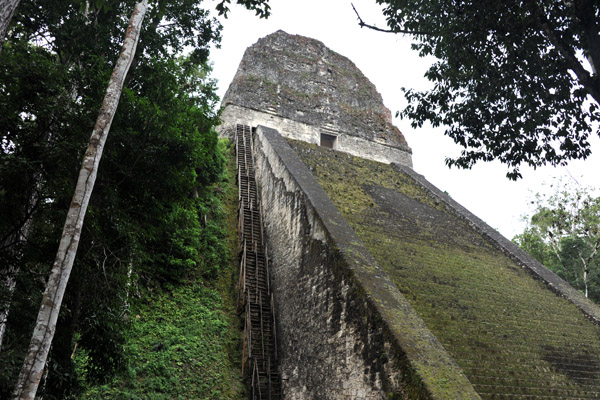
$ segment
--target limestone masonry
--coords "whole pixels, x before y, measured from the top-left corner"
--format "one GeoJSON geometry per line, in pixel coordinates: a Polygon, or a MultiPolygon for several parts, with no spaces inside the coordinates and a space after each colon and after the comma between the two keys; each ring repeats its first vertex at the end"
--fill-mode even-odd
{"type": "MultiPolygon", "coordinates": [[[[221,134],[233,138],[237,124],[248,125],[254,132],[251,157],[254,164],[269,261],[270,281],[276,312],[276,352],[283,399],[435,399],[462,400],[472,399],[551,400],[600,399],[600,308],[412,170],[411,151],[401,133],[394,126],[377,90],[350,61],[325,47],[321,42],[279,31],[260,40],[247,50],[234,80],[223,101],[221,134]]],[[[253,398],[268,398],[256,393],[253,398]]]]}
{"type": "Polygon", "coordinates": [[[390,111],[383,104],[382,99],[374,86],[350,60],[330,50],[319,41],[279,31],[259,40],[255,45],[247,49],[239,68],[222,102],[224,107],[222,132],[229,131],[233,128],[232,124],[240,123],[252,126],[263,125],[277,129],[283,136],[318,144],[329,141],[332,148],[359,156],[383,162],[394,162],[412,166],[411,150],[402,134],[392,123],[390,111]]]}

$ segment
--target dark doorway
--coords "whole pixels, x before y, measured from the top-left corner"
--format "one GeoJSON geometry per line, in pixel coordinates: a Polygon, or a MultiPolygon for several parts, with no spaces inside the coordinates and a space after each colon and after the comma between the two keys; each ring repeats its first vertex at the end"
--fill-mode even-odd
{"type": "Polygon", "coordinates": [[[324,133],[321,133],[320,138],[320,144],[321,146],[329,148],[334,149],[337,147],[337,142],[338,138],[337,136],[324,133]]]}

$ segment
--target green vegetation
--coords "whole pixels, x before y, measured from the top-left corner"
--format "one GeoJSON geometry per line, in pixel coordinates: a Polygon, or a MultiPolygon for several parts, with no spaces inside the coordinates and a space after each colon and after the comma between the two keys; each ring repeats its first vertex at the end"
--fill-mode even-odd
{"type": "Polygon", "coordinates": [[[413,47],[422,57],[433,56],[436,60],[425,75],[431,82],[431,90],[420,91],[409,88],[403,89],[409,103],[403,114],[418,128],[428,121],[434,126],[445,126],[445,133],[464,149],[458,157],[446,160],[449,165],[468,168],[478,161],[501,160],[509,169],[507,176],[513,179],[519,178],[519,165],[562,165],[570,159],[585,159],[591,152],[589,137],[599,134],[600,107],[600,59],[598,25],[600,21],[600,3],[596,1],[551,2],[509,0],[500,2],[458,2],[447,0],[410,1],[406,0],[378,0],[391,32],[413,33],[413,47]]]}
{"type": "MultiPolygon", "coordinates": [[[[226,214],[223,195],[228,192],[224,172],[225,150],[213,128],[218,122],[214,81],[209,78],[208,49],[219,41],[221,28],[199,1],[179,0],[151,4],[145,19],[141,37],[107,141],[60,314],[48,362],[37,396],[48,400],[78,398],[85,390],[115,399],[120,390],[143,398],[145,389],[159,394],[167,385],[157,377],[167,370],[189,387],[172,392],[173,396],[235,397],[239,390],[235,362],[237,321],[232,318],[228,240],[222,220],[226,214]],[[151,343],[164,349],[136,354],[151,343]],[[198,328],[187,325],[197,317],[198,328]],[[228,383],[217,387],[218,376],[228,383]],[[183,48],[193,49],[185,57],[183,48]],[[150,338],[137,333],[152,332],[150,338]],[[213,371],[200,367],[209,363],[213,371]],[[185,314],[171,312],[177,308],[185,314]],[[207,349],[215,353],[200,354],[207,349]]],[[[14,17],[0,57],[0,281],[0,311],[8,310],[0,357],[0,398],[9,398],[29,343],[41,296],[56,251],[85,146],[94,125],[134,2],[79,2],[22,0],[14,17]],[[7,282],[16,281],[14,293],[7,282]]]]}
{"type": "MultiPolygon", "coordinates": [[[[209,246],[217,252],[211,258],[222,260],[211,268],[216,271],[211,279],[206,279],[196,270],[180,283],[144,291],[132,304],[130,316],[131,322],[125,333],[124,349],[125,368],[107,384],[88,387],[82,398],[99,399],[238,399],[245,398],[241,374],[240,329],[235,310],[233,290],[234,281],[237,277],[236,226],[237,188],[235,184],[233,157],[229,157],[229,172],[220,183],[211,189],[211,207],[213,211],[206,225],[211,225],[213,238],[209,246]]],[[[87,365],[86,351],[75,353],[81,379],[86,382],[87,365]]]]}
{"type": "MultiPolygon", "coordinates": [[[[148,294],[144,296],[148,304],[133,307],[132,314],[133,320],[125,335],[125,358],[128,366],[127,375],[118,377],[108,384],[88,390],[83,398],[169,399],[188,399],[192,398],[213,399],[231,398],[231,383],[235,382],[235,376],[230,376],[230,367],[226,351],[228,324],[222,308],[222,298],[216,290],[204,287],[202,282],[191,282],[179,287],[163,290],[156,294],[148,294]]],[[[80,356],[81,369],[85,370],[85,356],[80,356]]]]}
{"type": "Polygon", "coordinates": [[[600,197],[593,196],[593,189],[558,183],[553,193],[546,195],[537,194],[535,202],[536,209],[533,214],[528,220],[528,225],[523,233],[512,240],[546,266],[594,301],[600,302],[600,197]]]}
{"type": "Polygon", "coordinates": [[[295,141],[293,146],[373,256],[462,369],[483,399],[499,394],[542,395],[550,393],[557,395],[584,395],[598,390],[598,373],[600,365],[600,330],[586,319],[583,313],[565,299],[559,297],[519,266],[411,179],[390,166],[295,141]]]}

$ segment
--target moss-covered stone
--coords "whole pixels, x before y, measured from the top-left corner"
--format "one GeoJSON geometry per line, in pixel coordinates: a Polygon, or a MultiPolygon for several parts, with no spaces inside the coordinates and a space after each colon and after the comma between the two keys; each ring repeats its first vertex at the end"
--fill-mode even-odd
{"type": "Polygon", "coordinates": [[[374,257],[463,370],[482,398],[600,398],[600,328],[592,323],[571,303],[555,294],[543,283],[535,279],[512,260],[413,180],[389,166],[295,141],[292,145],[374,257]]]}
{"type": "Polygon", "coordinates": [[[410,148],[402,134],[392,123],[391,113],[383,104],[381,96],[373,85],[350,60],[329,49],[322,43],[313,39],[278,31],[261,39],[255,44],[247,49],[235,77],[223,100],[223,105],[232,104],[254,110],[267,110],[281,117],[319,127],[334,126],[336,130],[348,135],[373,141],[379,140],[390,146],[409,152],[410,148]]]}
{"type": "Polygon", "coordinates": [[[264,219],[272,261],[273,290],[278,308],[282,374],[285,393],[293,393],[294,398],[380,398],[383,393],[406,399],[467,400],[480,399],[467,378],[367,250],[351,227],[288,143],[274,129],[258,126],[255,137],[255,153],[257,177],[261,187],[261,201],[264,208],[269,210],[264,219]]]}

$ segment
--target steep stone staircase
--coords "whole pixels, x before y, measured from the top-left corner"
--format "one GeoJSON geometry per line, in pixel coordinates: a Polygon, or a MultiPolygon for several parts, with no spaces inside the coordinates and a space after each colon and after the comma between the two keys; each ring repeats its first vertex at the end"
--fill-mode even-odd
{"type": "Polygon", "coordinates": [[[281,381],[277,366],[277,351],[273,296],[270,289],[269,262],[262,226],[261,213],[254,173],[254,161],[252,149],[252,133],[250,127],[242,125],[236,125],[236,155],[238,171],[239,207],[238,237],[240,260],[240,269],[238,306],[240,311],[245,313],[244,332],[244,346],[242,368],[248,382],[251,399],[263,399],[276,400],[281,398],[281,381]]]}

